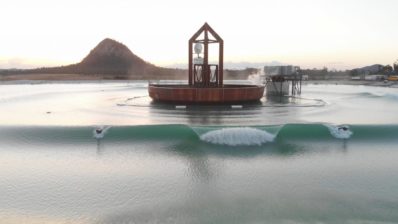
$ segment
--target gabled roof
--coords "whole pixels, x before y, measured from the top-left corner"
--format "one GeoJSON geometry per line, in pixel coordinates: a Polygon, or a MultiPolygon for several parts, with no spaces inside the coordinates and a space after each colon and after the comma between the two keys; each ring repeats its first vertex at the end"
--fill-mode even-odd
{"type": "Polygon", "coordinates": [[[215,39],[216,40],[211,42],[223,42],[223,40],[210,26],[207,22],[190,38],[190,40],[188,41],[193,42],[197,40],[197,39],[203,32],[208,31],[215,39]]]}

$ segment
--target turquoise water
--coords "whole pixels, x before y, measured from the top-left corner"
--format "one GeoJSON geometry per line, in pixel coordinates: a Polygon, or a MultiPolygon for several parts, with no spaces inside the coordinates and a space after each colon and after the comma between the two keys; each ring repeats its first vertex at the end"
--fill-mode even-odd
{"type": "Polygon", "coordinates": [[[125,83],[83,83],[23,85],[0,85],[1,116],[0,121],[0,223],[288,223],[398,223],[398,137],[398,89],[374,87],[333,85],[304,85],[301,98],[264,99],[261,103],[231,108],[230,105],[178,107],[151,103],[147,96],[145,82],[125,83]],[[341,124],[347,125],[348,130],[338,129],[341,124]],[[98,127],[104,130],[100,135],[95,132],[98,127]]]}

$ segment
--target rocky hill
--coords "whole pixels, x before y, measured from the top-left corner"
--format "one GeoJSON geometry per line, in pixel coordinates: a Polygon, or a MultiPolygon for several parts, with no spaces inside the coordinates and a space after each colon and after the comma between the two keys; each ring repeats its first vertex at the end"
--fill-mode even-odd
{"type": "Polygon", "coordinates": [[[146,62],[134,54],[123,44],[111,39],[107,38],[102,41],[79,63],[72,67],[79,71],[79,73],[90,74],[109,74],[126,75],[135,76],[150,72],[158,69],[157,67],[151,64],[146,62]]]}
{"type": "Polygon", "coordinates": [[[74,74],[73,78],[76,79],[77,75],[81,75],[79,79],[185,79],[187,75],[187,71],[183,69],[174,69],[158,67],[145,61],[133,53],[123,44],[111,39],[107,38],[102,41],[79,63],[69,65],[56,67],[46,67],[34,69],[17,69],[0,71],[4,75],[27,74],[48,74],[44,77],[47,79],[52,79],[49,74],[53,75],[54,79],[60,78],[62,73],[62,79],[65,79],[65,74],[74,74]]]}

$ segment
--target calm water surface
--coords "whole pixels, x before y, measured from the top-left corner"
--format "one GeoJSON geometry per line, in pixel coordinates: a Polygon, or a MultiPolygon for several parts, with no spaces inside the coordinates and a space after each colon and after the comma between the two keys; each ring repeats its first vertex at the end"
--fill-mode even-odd
{"type": "Polygon", "coordinates": [[[264,99],[260,104],[251,104],[232,109],[229,105],[207,107],[189,106],[185,109],[176,109],[174,105],[154,104],[147,98],[146,82],[125,83],[81,83],[18,85],[0,85],[0,223],[287,223],[398,223],[398,115],[398,89],[374,87],[334,85],[305,85],[300,98],[264,99]],[[343,135],[336,130],[339,124],[347,124],[352,135],[343,135]],[[105,130],[101,136],[95,134],[94,130],[99,127],[105,130]]]}

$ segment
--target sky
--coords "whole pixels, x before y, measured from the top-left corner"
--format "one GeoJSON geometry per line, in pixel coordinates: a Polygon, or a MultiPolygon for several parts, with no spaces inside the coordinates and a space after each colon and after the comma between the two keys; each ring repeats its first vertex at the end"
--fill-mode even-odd
{"type": "Polygon", "coordinates": [[[398,0],[392,0],[232,0],[207,0],[199,1],[177,0],[143,0],[139,1],[129,0],[57,0],[2,0],[0,18],[0,68],[27,68],[63,65],[80,62],[103,38],[111,38],[123,43],[135,54],[147,61],[160,66],[170,66],[188,62],[188,40],[206,21],[224,40],[224,57],[226,62],[239,62],[268,63],[274,61],[309,68],[349,69],[378,63],[383,64],[391,64],[398,59],[398,0]]]}

